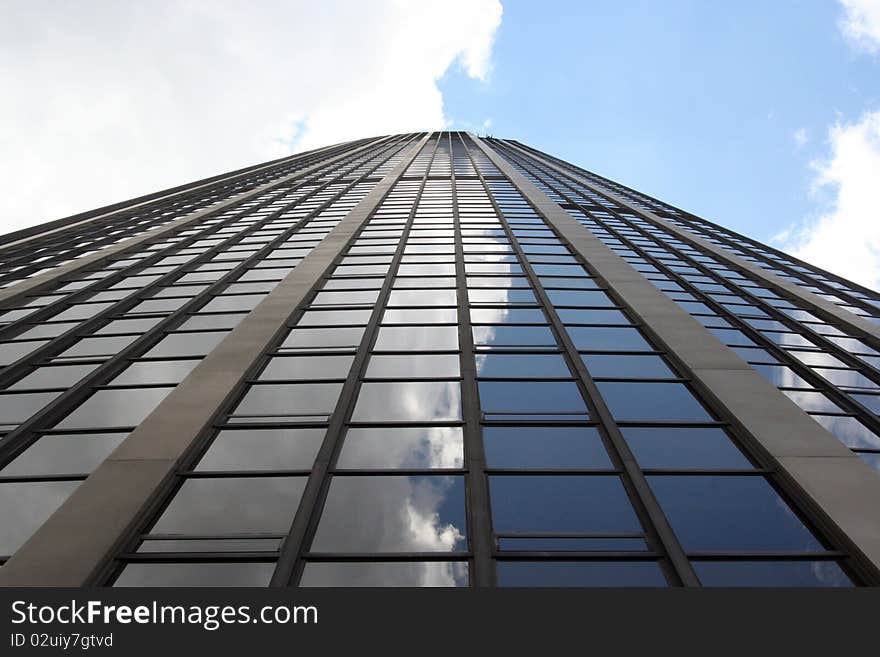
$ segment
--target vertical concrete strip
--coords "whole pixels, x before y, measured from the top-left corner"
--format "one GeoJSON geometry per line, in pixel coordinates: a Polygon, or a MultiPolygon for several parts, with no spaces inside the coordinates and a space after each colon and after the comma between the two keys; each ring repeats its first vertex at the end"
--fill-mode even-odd
{"type": "Polygon", "coordinates": [[[861,333],[880,340],[880,326],[844,309],[816,294],[726,250],[721,247],[646,210],[635,205],[623,197],[604,188],[510,142],[504,141],[507,146],[542,165],[574,180],[600,195],[627,208],[641,217],[668,230],[681,239],[717,257],[728,264],[748,272],[768,285],[782,289],[788,294],[818,310],[817,314],[833,322],[838,322],[854,330],[857,335],[861,333]]]}
{"type": "Polygon", "coordinates": [[[671,353],[686,366],[698,390],[730,417],[779,468],[784,478],[798,489],[824,528],[836,533],[864,558],[865,566],[876,578],[880,561],[880,476],[730,349],[571,216],[488,145],[472,135],[475,143],[573,248],[584,258],[671,353]]]}
{"type": "Polygon", "coordinates": [[[429,133],[407,147],[401,160],[298,265],[159,405],[77,489],[71,496],[10,559],[0,570],[0,586],[87,586],[140,520],[193,444],[211,424],[268,345],[283,331],[290,315],[320,280],[325,272],[404,172],[429,137],[429,133]]]}
{"type": "Polygon", "coordinates": [[[0,291],[0,305],[16,301],[25,295],[36,291],[41,287],[47,285],[63,276],[71,274],[90,266],[94,266],[107,258],[136,248],[146,242],[165,235],[222,210],[236,203],[258,195],[297,178],[308,175],[320,168],[386,141],[389,137],[382,137],[363,145],[327,159],[278,179],[238,194],[212,206],[188,214],[160,227],[154,228],[83,257],[79,258],[27,279],[0,291]]]}

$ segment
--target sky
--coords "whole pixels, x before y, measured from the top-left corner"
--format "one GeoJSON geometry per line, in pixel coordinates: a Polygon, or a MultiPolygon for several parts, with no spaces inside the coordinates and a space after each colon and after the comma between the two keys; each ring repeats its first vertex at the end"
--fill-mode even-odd
{"type": "Polygon", "coordinates": [[[880,211],[874,193],[880,182],[880,0],[743,0],[733,3],[682,0],[648,1],[403,0],[241,1],[229,0],[154,0],[144,3],[0,0],[0,80],[5,98],[0,105],[0,233],[13,230],[309,148],[377,134],[448,128],[517,139],[876,289],[880,289],[880,211]]]}

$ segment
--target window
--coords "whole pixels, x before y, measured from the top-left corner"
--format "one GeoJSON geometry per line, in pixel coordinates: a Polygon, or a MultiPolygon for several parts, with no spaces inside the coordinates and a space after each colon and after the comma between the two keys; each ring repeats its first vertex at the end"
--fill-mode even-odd
{"type": "Polygon", "coordinates": [[[651,346],[646,342],[637,329],[625,327],[592,327],[570,326],[567,330],[576,348],[585,351],[652,351],[651,346]]]}
{"type": "Polygon", "coordinates": [[[432,422],[461,419],[460,386],[458,382],[366,382],[361,386],[352,417],[352,422],[378,422],[413,421],[432,422]]]}
{"type": "Polygon", "coordinates": [[[56,426],[63,429],[112,427],[134,427],[153,411],[156,407],[173,388],[167,387],[155,387],[157,388],[107,389],[97,391],[56,426]]]}
{"type": "Polygon", "coordinates": [[[217,346],[228,333],[224,331],[172,333],[164,338],[155,346],[146,353],[144,357],[191,356],[205,356],[217,346]]]}
{"type": "Polygon", "coordinates": [[[0,394],[0,428],[12,428],[29,418],[56,398],[61,392],[38,392],[34,393],[21,392],[17,393],[6,393],[0,394]]]}
{"type": "Polygon", "coordinates": [[[38,368],[9,387],[10,390],[65,388],[77,382],[96,368],[98,364],[48,366],[38,368]]]}
{"type": "Polygon", "coordinates": [[[196,478],[186,480],[150,531],[154,534],[209,535],[261,533],[286,533],[289,529],[305,485],[306,477],[224,477],[220,478],[196,478]]]}
{"type": "Polygon", "coordinates": [[[199,360],[159,360],[135,362],[124,370],[121,374],[111,381],[109,385],[134,385],[179,383],[199,364],[199,360]]]}
{"type": "Polygon", "coordinates": [[[370,378],[459,378],[459,359],[457,355],[435,354],[416,354],[403,356],[385,355],[373,355],[369,361],[365,376],[370,378]]]}
{"type": "Polygon", "coordinates": [[[303,383],[301,384],[256,384],[251,386],[233,413],[237,421],[304,421],[325,419],[334,411],[343,383],[303,383]]]}
{"type": "Polygon", "coordinates": [[[120,444],[127,434],[121,433],[100,433],[98,434],[75,434],[45,435],[40,438],[0,471],[1,476],[40,476],[64,474],[83,474],[90,473],[120,444]]]}
{"type": "Polygon", "coordinates": [[[259,380],[310,380],[333,379],[344,379],[348,376],[354,357],[353,355],[334,355],[330,356],[280,356],[270,359],[267,365],[259,375],[259,380]]]}
{"type": "Polygon", "coordinates": [[[549,289],[547,293],[551,303],[555,306],[569,306],[590,307],[613,306],[617,305],[604,292],[591,290],[549,289]]]}
{"type": "Polygon", "coordinates": [[[21,341],[19,342],[14,342],[0,343],[0,366],[5,366],[15,362],[21,358],[45,345],[48,341],[21,341]]]}
{"type": "Polygon", "coordinates": [[[483,441],[487,464],[491,468],[551,468],[574,469],[612,469],[612,464],[596,428],[590,427],[544,426],[485,426],[483,430],[483,441]]]}
{"type": "Polygon", "coordinates": [[[169,299],[152,299],[143,301],[134,306],[129,312],[132,314],[140,314],[160,312],[171,312],[177,310],[190,300],[187,298],[171,298],[169,299]]]}
{"type": "Polygon", "coordinates": [[[560,562],[540,561],[510,561],[504,560],[497,563],[498,582],[500,586],[523,587],[533,586],[544,587],[651,587],[666,586],[666,581],[657,563],[652,561],[564,561],[560,562]]]}
{"type": "Polygon", "coordinates": [[[68,309],[52,317],[52,321],[86,320],[109,308],[113,304],[109,303],[83,303],[70,306],[68,309]]]}
{"type": "Polygon", "coordinates": [[[436,426],[432,427],[370,427],[348,429],[337,463],[337,468],[388,469],[414,469],[463,468],[463,443],[462,428],[436,426]]]}
{"type": "Polygon", "coordinates": [[[590,374],[594,378],[614,378],[627,379],[632,378],[655,379],[662,379],[675,378],[675,374],[670,369],[661,357],[652,355],[633,355],[617,354],[613,355],[593,354],[583,354],[582,359],[590,374]]]}
{"type": "Polygon", "coordinates": [[[103,335],[133,333],[144,333],[159,323],[164,318],[158,317],[153,318],[125,319],[119,319],[111,321],[100,329],[95,331],[95,335],[103,335]]]}
{"type": "Polygon", "coordinates": [[[553,334],[548,326],[520,326],[498,325],[490,326],[483,325],[472,327],[473,339],[476,346],[481,347],[504,348],[556,348],[557,344],[553,334]]]}
{"type": "Polygon", "coordinates": [[[464,483],[461,476],[403,476],[399,475],[375,476],[347,476],[337,475],[332,478],[329,491],[311,548],[312,552],[446,552],[467,550],[464,483]]]}
{"type": "Polygon", "coordinates": [[[379,292],[378,290],[365,290],[361,291],[322,291],[318,293],[312,303],[313,306],[324,305],[372,305],[376,303],[379,292]]]}
{"type": "Polygon", "coordinates": [[[275,568],[275,563],[262,563],[240,562],[222,563],[129,563],[114,583],[115,587],[264,587],[268,585],[275,568]]]}
{"type": "Polygon", "coordinates": [[[71,347],[58,355],[57,358],[61,359],[106,357],[114,355],[135,341],[140,336],[132,335],[127,336],[111,337],[87,337],[80,340],[71,347]]]}
{"type": "Polygon", "coordinates": [[[750,463],[734,444],[723,429],[704,427],[626,427],[621,430],[626,441],[642,468],[703,469],[752,469],[750,463]]]}
{"type": "Polygon", "coordinates": [[[302,350],[309,349],[315,350],[320,349],[337,349],[348,348],[353,349],[358,346],[366,327],[344,328],[335,328],[307,329],[297,328],[291,332],[281,345],[280,349],[302,350]]]}
{"type": "Polygon", "coordinates": [[[452,324],[457,322],[457,310],[453,308],[430,307],[432,308],[408,309],[387,309],[382,316],[382,322],[384,325],[395,324],[424,324],[429,323],[444,324],[452,324]]]}
{"type": "Polygon", "coordinates": [[[202,312],[218,312],[241,311],[249,311],[256,307],[266,296],[263,294],[237,294],[235,295],[223,295],[215,297],[199,310],[202,312]]]}
{"type": "Polygon", "coordinates": [[[0,516],[3,520],[0,530],[0,555],[12,555],[45,521],[69,496],[79,484],[79,481],[36,481],[32,482],[0,482],[0,516]]]}
{"type": "Polygon", "coordinates": [[[451,289],[432,289],[404,290],[396,289],[391,291],[387,304],[389,307],[412,306],[456,306],[456,291],[451,289]]]}
{"type": "Polygon", "coordinates": [[[805,552],[823,551],[823,547],[766,481],[759,476],[728,476],[694,475],[688,476],[648,476],[648,480],[661,506],[686,551],[805,552]]]}
{"type": "Polygon", "coordinates": [[[458,350],[458,328],[454,326],[407,326],[403,327],[391,326],[382,326],[379,330],[374,349],[378,351],[425,351],[458,350]]]}
{"type": "Polygon", "coordinates": [[[709,422],[714,420],[684,385],[677,383],[632,382],[598,382],[597,387],[616,420],[624,421],[666,421],[709,422]]]}
{"type": "Polygon", "coordinates": [[[194,314],[179,327],[182,330],[219,329],[231,329],[236,327],[244,318],[246,314],[238,313],[226,313],[222,314],[194,314]]]}
{"type": "Polygon", "coordinates": [[[789,587],[852,587],[852,582],[843,572],[836,562],[800,560],[796,561],[757,561],[753,560],[721,561],[693,561],[693,566],[703,586],[720,587],[764,587],[768,586],[789,587]]]}
{"type": "Polygon", "coordinates": [[[368,323],[372,310],[356,310],[307,310],[302,316],[296,326],[320,326],[341,325],[339,326],[365,325],[368,323]]]}
{"type": "Polygon", "coordinates": [[[480,398],[480,404],[485,417],[495,419],[586,419],[589,414],[585,403],[575,382],[571,381],[490,381],[482,380],[478,382],[480,398]]]}
{"type": "Polygon", "coordinates": [[[305,587],[462,587],[468,585],[468,563],[460,561],[436,561],[342,562],[322,561],[306,563],[299,586],[305,587]]]}
{"type": "Polygon", "coordinates": [[[570,534],[641,533],[641,528],[619,478],[611,475],[491,475],[489,481],[493,526],[496,532],[539,533],[565,535],[570,534]]]}
{"type": "Polygon", "coordinates": [[[219,432],[198,464],[195,470],[206,471],[239,470],[308,470],[312,468],[314,461],[325,435],[325,429],[320,428],[282,429],[227,429],[219,432]]]}
{"type": "Polygon", "coordinates": [[[570,378],[571,373],[562,355],[540,354],[507,354],[489,353],[487,354],[478,354],[476,358],[477,374],[481,377],[534,378],[549,378],[553,377],[570,378]]]}
{"type": "Polygon", "coordinates": [[[470,313],[472,323],[537,324],[546,324],[546,319],[541,309],[535,308],[508,308],[504,309],[486,308],[471,308],[470,313]]]}

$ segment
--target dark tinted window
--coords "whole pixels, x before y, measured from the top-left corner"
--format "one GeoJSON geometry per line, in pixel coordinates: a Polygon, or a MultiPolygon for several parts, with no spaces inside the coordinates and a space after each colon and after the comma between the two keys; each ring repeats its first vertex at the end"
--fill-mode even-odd
{"type": "Polygon", "coordinates": [[[640,526],[619,478],[615,476],[562,475],[494,475],[489,477],[493,525],[495,532],[597,533],[641,532],[640,526]]]}
{"type": "Polygon", "coordinates": [[[616,419],[628,421],[712,421],[711,417],[687,388],[683,384],[671,383],[614,382],[598,382],[598,386],[600,393],[616,419]]]}
{"type": "Polygon", "coordinates": [[[761,476],[693,476],[650,476],[649,481],[666,515],[684,547],[687,551],[814,551],[823,549],[821,545],[779,496],[761,476]]]}
{"type": "Polygon", "coordinates": [[[487,466],[495,468],[562,468],[585,469],[610,469],[612,465],[596,429],[591,427],[532,426],[513,427],[504,426],[483,427],[483,440],[487,466]]]}
{"type": "Polygon", "coordinates": [[[654,562],[634,561],[627,562],[603,561],[581,562],[575,561],[549,562],[545,561],[502,561],[497,564],[498,584],[505,587],[649,587],[666,586],[666,581],[658,565],[654,562]]]}

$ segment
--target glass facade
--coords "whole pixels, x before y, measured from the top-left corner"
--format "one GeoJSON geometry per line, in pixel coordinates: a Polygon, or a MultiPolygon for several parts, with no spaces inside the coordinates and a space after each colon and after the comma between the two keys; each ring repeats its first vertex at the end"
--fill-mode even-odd
{"type": "MultiPolygon", "coordinates": [[[[14,285],[105,248],[112,253],[15,298],[0,309],[0,554],[9,559],[130,434],[185,391],[179,384],[252,321],[257,307],[286,301],[275,289],[315,262],[384,180],[389,185],[349,237],[347,233],[301,300],[285,308],[285,317],[174,467],[173,476],[152,496],[94,584],[119,586],[850,586],[873,584],[871,566],[813,505],[654,332],[469,134],[444,132],[357,141],[291,158],[4,247],[0,285],[14,285]]],[[[880,456],[880,346],[874,338],[832,321],[809,303],[675,232],[680,228],[872,322],[880,318],[880,296],[677,209],[511,141],[484,140],[496,153],[704,327],[824,428],[876,469],[880,456]]]]}
{"type": "MultiPolygon", "coordinates": [[[[639,216],[621,203],[602,196],[577,180],[579,171],[567,165],[559,172],[505,145],[497,148],[523,173],[594,234],[752,366],[795,403],[876,469],[880,469],[880,357],[877,342],[846,326],[823,319],[803,301],[741,269],[735,267],[676,234],[670,228],[639,216]]],[[[874,323],[880,323],[880,295],[794,261],[787,256],[697,218],[593,176],[589,180],[602,180],[608,188],[663,220],[722,246],[727,250],[874,323]]]]}

